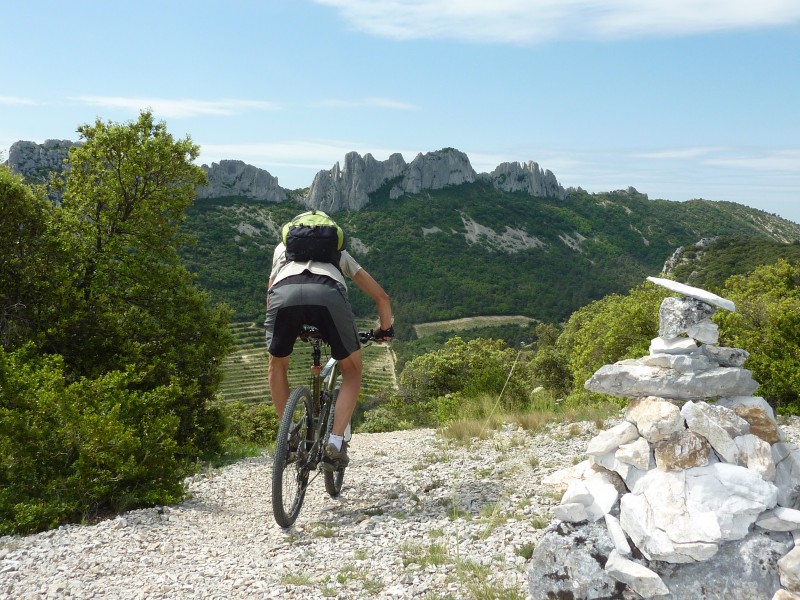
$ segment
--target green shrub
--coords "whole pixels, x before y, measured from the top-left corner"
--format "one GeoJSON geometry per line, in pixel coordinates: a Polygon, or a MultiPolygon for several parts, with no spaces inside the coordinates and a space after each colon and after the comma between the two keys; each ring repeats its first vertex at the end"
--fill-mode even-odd
{"type": "Polygon", "coordinates": [[[238,401],[222,403],[221,408],[223,415],[224,438],[236,438],[242,442],[264,447],[274,444],[279,424],[277,414],[273,404],[255,404],[251,405],[238,401]]]}
{"type": "Polygon", "coordinates": [[[441,349],[416,357],[405,366],[400,378],[401,388],[396,397],[403,410],[414,412],[414,422],[428,421],[438,425],[457,416],[461,406],[471,399],[488,396],[500,401],[500,406],[505,410],[520,410],[527,405],[533,381],[528,356],[508,346],[505,342],[498,340],[476,339],[466,342],[457,336],[450,339],[441,349]]]}
{"type": "Polygon", "coordinates": [[[377,433],[393,431],[400,429],[398,416],[393,412],[389,406],[383,405],[374,408],[363,415],[363,419],[357,428],[357,432],[362,433],[377,433]]]}
{"type": "Polygon", "coordinates": [[[744,349],[750,353],[744,367],[753,371],[753,376],[761,385],[758,393],[763,396],[781,413],[800,414],[800,261],[792,263],[781,259],[776,264],[760,266],[747,276],[734,276],[727,280],[723,295],[736,303],[736,312],[720,311],[713,318],[720,326],[720,341],[726,345],[744,349]]]}
{"type": "Polygon", "coordinates": [[[138,376],[134,373],[111,372],[97,378],[68,383],[63,374],[64,363],[60,356],[40,356],[29,346],[9,354],[0,347],[0,534],[28,533],[53,527],[63,522],[90,519],[105,513],[178,501],[184,496],[183,480],[192,467],[178,452],[176,437],[178,418],[169,411],[177,390],[164,386],[145,392],[133,390],[138,376]]]}

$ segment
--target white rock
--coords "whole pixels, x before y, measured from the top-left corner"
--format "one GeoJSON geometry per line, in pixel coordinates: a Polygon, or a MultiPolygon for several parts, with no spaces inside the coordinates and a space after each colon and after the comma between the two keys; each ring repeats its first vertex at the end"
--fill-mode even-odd
{"type": "Polygon", "coordinates": [[[756,435],[751,434],[747,434],[733,438],[737,447],[740,463],[759,474],[765,481],[774,481],[776,473],[776,467],[772,456],[771,445],[756,435]]]}
{"type": "Polygon", "coordinates": [[[722,538],[722,533],[716,516],[709,510],[690,510],[686,503],[687,491],[687,478],[689,471],[657,471],[648,472],[633,491],[645,497],[653,515],[653,526],[663,531],[674,544],[690,544],[699,542],[717,544],[722,538]]]}
{"type": "Polygon", "coordinates": [[[639,359],[640,363],[646,366],[649,366],[674,369],[681,373],[688,373],[704,371],[718,366],[706,356],[699,354],[664,354],[652,354],[639,359]]]}
{"type": "Polygon", "coordinates": [[[630,401],[625,412],[625,419],[635,424],[641,436],[649,442],[654,443],[668,438],[674,433],[681,431],[685,428],[685,421],[677,405],[662,398],[651,396],[641,398],[636,398],[630,401]]]}
{"type": "Polygon", "coordinates": [[[622,397],[632,398],[646,396],[659,396],[663,398],[681,400],[701,400],[707,398],[741,395],[749,395],[758,388],[758,384],[752,378],[752,373],[745,369],[725,367],[720,367],[697,373],[681,373],[673,369],[646,366],[630,360],[600,367],[583,386],[590,391],[622,397]]]}
{"type": "Polygon", "coordinates": [[[553,517],[562,521],[571,522],[579,522],[588,520],[588,515],[584,504],[577,502],[562,503],[553,508],[553,517]]]}
{"type": "Polygon", "coordinates": [[[800,510],[792,509],[781,507],[777,507],[769,511],[764,512],[755,523],[760,527],[773,531],[797,531],[800,527],[800,510]]]}
{"type": "Polygon", "coordinates": [[[561,500],[561,504],[571,504],[576,503],[581,504],[586,507],[590,506],[594,501],[594,499],[588,488],[585,480],[574,480],[569,483],[568,487],[561,500]]]}
{"type": "Polygon", "coordinates": [[[687,335],[701,343],[711,345],[716,344],[719,340],[719,329],[718,325],[712,322],[708,318],[687,328],[687,335]]]}
{"type": "Polygon", "coordinates": [[[606,472],[598,472],[584,480],[575,480],[571,482],[561,501],[561,505],[576,504],[582,504],[585,508],[588,519],[594,521],[600,519],[613,508],[618,498],[618,491],[610,473],[606,472]]]}
{"type": "Polygon", "coordinates": [[[723,309],[735,312],[735,302],[721,297],[708,291],[683,284],[668,279],[655,277],[647,277],[647,280],[657,285],[664,287],[669,290],[703,301],[723,309]]]}
{"type": "Polygon", "coordinates": [[[586,452],[590,455],[598,455],[605,454],[617,448],[621,445],[633,441],[639,437],[639,433],[635,425],[627,421],[625,421],[607,430],[603,430],[589,442],[586,452]]]}
{"type": "Polygon", "coordinates": [[[707,439],[714,449],[724,461],[734,464],[738,462],[738,449],[733,437],[749,433],[749,424],[738,416],[731,410],[722,406],[711,406],[704,402],[694,402],[690,401],[685,403],[681,411],[689,429],[707,439]]]}
{"type": "Polygon", "coordinates": [[[650,355],[659,355],[663,354],[678,355],[688,355],[696,352],[698,348],[696,342],[692,339],[687,337],[669,338],[670,339],[659,336],[651,340],[649,351],[650,355]]]}
{"type": "Polygon", "coordinates": [[[647,439],[640,437],[633,442],[620,445],[614,457],[621,462],[636,467],[637,469],[644,470],[648,469],[651,461],[651,450],[647,439]]]}
{"type": "Polygon", "coordinates": [[[594,472],[591,461],[587,459],[573,466],[557,470],[549,474],[542,478],[542,484],[563,492],[566,491],[570,483],[574,480],[579,480],[584,479],[590,474],[594,472]]]}
{"type": "Polygon", "coordinates": [[[655,572],[644,566],[627,559],[620,555],[616,550],[612,550],[605,567],[606,573],[611,577],[626,584],[644,599],[669,594],[669,590],[662,580],[655,572]]]}
{"type": "Polygon", "coordinates": [[[792,593],[800,593],[800,547],[796,547],[779,560],[777,564],[780,577],[781,585],[792,593]]]}
{"type": "Polygon", "coordinates": [[[719,463],[695,468],[686,471],[686,507],[693,514],[713,514],[720,527],[723,541],[741,539],[762,512],[775,507],[777,500],[778,490],[773,483],[765,481],[756,473],[744,467],[725,463],[719,463]]]}
{"type": "Polygon", "coordinates": [[[616,517],[610,514],[606,514],[604,517],[605,522],[608,532],[617,552],[622,556],[626,557],[631,555],[632,551],[626,537],[625,533],[616,517]]]}
{"type": "Polygon", "coordinates": [[[648,560],[661,560],[678,564],[706,560],[714,555],[718,549],[716,544],[703,542],[682,544],[674,544],[666,532],[656,527],[653,522],[653,513],[644,497],[637,494],[630,493],[624,495],[620,501],[620,523],[623,529],[630,537],[636,546],[648,560]]]}
{"type": "Polygon", "coordinates": [[[792,444],[779,442],[771,445],[772,455],[776,465],[776,473],[774,481],[779,490],[777,503],[781,506],[789,508],[800,508],[800,473],[800,450],[792,444]]]}
{"type": "Polygon", "coordinates": [[[616,504],[619,497],[619,493],[615,482],[613,478],[617,476],[610,473],[598,473],[586,480],[586,486],[593,499],[592,503],[587,508],[587,514],[591,520],[596,521],[611,511],[616,504]]]}

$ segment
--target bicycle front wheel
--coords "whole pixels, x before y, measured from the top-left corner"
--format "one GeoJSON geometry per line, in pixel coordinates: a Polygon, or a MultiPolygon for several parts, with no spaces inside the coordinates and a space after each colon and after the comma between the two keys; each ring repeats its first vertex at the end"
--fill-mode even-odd
{"type": "Polygon", "coordinates": [[[274,518],[280,527],[289,528],[294,524],[302,506],[309,479],[308,453],[313,445],[313,423],[311,393],[307,387],[303,386],[292,391],[285,407],[278,433],[274,458],[272,481],[272,505],[274,518]]]}

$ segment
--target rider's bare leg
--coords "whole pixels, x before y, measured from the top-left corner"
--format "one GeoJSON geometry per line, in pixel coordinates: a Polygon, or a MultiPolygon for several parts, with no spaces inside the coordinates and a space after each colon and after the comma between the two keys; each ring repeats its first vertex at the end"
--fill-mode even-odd
{"type": "Polygon", "coordinates": [[[288,377],[289,357],[277,357],[270,354],[268,370],[269,386],[274,406],[280,421],[289,396],[290,391],[288,377]]]}
{"type": "Polygon", "coordinates": [[[333,434],[343,436],[354,411],[361,385],[362,372],[363,368],[361,351],[359,348],[346,358],[339,361],[342,374],[342,384],[337,398],[332,429],[333,434]]]}

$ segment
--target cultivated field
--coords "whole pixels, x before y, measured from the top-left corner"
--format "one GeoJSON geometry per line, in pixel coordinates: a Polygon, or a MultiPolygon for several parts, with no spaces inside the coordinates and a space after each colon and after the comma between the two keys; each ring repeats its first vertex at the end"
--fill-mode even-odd
{"type": "MultiPolygon", "coordinates": [[[[230,325],[236,342],[233,351],[224,362],[224,376],[221,392],[225,400],[252,403],[271,402],[267,377],[267,356],[263,324],[248,322],[235,322],[230,325]]],[[[395,363],[393,354],[389,346],[373,344],[363,347],[364,371],[362,382],[362,396],[373,396],[383,389],[396,387],[395,363]]],[[[307,384],[309,380],[309,367],[311,363],[311,350],[309,344],[297,341],[290,366],[289,377],[291,387],[307,384]]],[[[359,323],[359,329],[367,329],[371,326],[366,323],[359,323]]],[[[323,355],[323,364],[327,359],[323,355]]]]}
{"type": "Polygon", "coordinates": [[[463,330],[504,325],[518,325],[522,327],[530,325],[535,319],[523,316],[477,316],[446,321],[442,321],[418,324],[414,326],[418,338],[445,331],[459,331],[463,330]]]}

